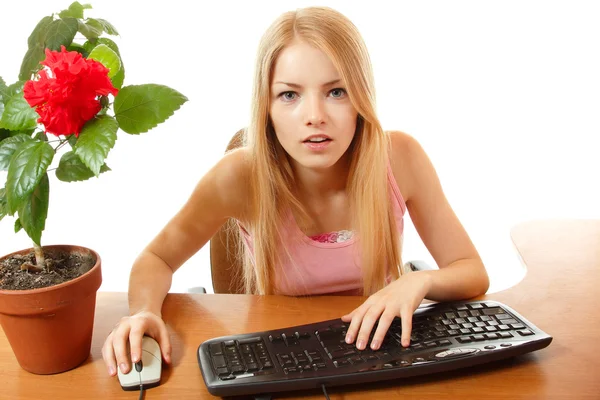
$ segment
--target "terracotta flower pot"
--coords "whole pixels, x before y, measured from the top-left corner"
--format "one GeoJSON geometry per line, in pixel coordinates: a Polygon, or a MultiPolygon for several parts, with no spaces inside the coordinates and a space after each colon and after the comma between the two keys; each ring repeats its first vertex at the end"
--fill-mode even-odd
{"type": "MultiPolygon", "coordinates": [[[[95,265],[86,273],[70,281],[50,287],[30,290],[0,290],[0,323],[9,341],[17,360],[23,369],[36,374],[50,374],[62,372],[75,368],[88,358],[91,348],[96,297],[96,293],[101,283],[101,259],[95,251],[83,247],[66,245],[44,246],[43,248],[90,254],[95,258],[95,265]]],[[[26,249],[1,257],[0,260],[16,254],[26,255],[32,250],[26,249]]]]}

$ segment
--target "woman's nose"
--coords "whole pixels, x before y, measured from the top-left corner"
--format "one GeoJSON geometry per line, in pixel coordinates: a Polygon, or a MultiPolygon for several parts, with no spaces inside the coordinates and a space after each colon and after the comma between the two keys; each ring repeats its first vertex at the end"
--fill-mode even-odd
{"type": "Polygon", "coordinates": [[[318,96],[307,96],[305,103],[306,123],[309,125],[320,125],[325,119],[325,112],[324,108],[323,99],[318,96]]]}

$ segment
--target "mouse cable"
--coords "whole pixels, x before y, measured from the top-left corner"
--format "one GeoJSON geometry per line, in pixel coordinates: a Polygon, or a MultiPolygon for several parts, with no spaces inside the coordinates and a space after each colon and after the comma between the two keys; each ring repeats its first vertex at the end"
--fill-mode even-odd
{"type": "Polygon", "coordinates": [[[140,390],[138,400],[143,400],[144,398],[144,387],[141,383],[140,386],[140,390]]]}
{"type": "Polygon", "coordinates": [[[327,392],[324,384],[322,384],[321,387],[322,389],[326,399],[329,400],[330,400],[330,399],[327,392]]]}

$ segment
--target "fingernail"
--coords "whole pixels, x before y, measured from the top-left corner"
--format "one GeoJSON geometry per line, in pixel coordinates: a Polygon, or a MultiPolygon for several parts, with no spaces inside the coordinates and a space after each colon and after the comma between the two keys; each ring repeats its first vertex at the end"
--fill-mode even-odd
{"type": "Polygon", "coordinates": [[[362,339],[357,342],[357,348],[361,350],[364,349],[364,339],[363,341],[362,339]]]}
{"type": "Polygon", "coordinates": [[[352,343],[353,339],[351,334],[348,334],[346,337],[346,343],[348,343],[348,344],[352,343]]]}
{"type": "Polygon", "coordinates": [[[132,355],[132,362],[135,363],[139,361],[139,356],[137,355],[132,355]]]}
{"type": "Polygon", "coordinates": [[[123,364],[120,364],[120,368],[122,373],[126,373],[127,371],[127,365],[125,363],[121,363],[123,364]]]}
{"type": "Polygon", "coordinates": [[[402,344],[404,347],[408,347],[409,345],[409,341],[407,339],[403,339],[405,340],[402,340],[402,344]]]}
{"type": "Polygon", "coordinates": [[[379,341],[377,340],[373,340],[371,343],[371,347],[373,350],[377,350],[379,347],[379,341]]]}
{"type": "Polygon", "coordinates": [[[116,372],[115,368],[112,366],[111,365],[108,369],[108,372],[110,376],[113,376],[116,372]]]}

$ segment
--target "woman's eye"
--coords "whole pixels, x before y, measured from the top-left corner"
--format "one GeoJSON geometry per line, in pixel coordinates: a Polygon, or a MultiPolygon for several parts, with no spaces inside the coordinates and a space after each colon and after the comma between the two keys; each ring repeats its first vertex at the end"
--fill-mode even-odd
{"type": "Polygon", "coordinates": [[[332,97],[336,98],[340,98],[341,97],[346,93],[344,89],[340,88],[337,88],[330,91],[332,97]]]}
{"type": "Polygon", "coordinates": [[[283,100],[287,101],[291,101],[295,99],[296,93],[292,91],[287,91],[285,92],[284,92],[279,95],[283,100]]]}

